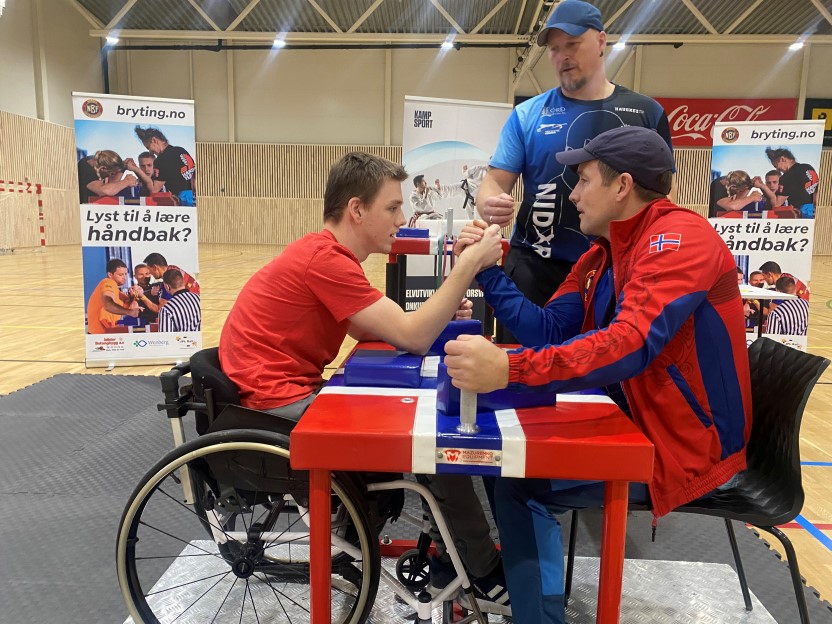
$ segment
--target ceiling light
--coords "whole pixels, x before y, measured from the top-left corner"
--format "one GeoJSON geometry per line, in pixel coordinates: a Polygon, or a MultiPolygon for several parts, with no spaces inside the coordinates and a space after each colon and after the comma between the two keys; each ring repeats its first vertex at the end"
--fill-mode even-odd
{"type": "Polygon", "coordinates": [[[441,49],[445,50],[449,50],[453,48],[453,44],[451,41],[445,40],[441,45],[441,49]]]}
{"type": "Polygon", "coordinates": [[[797,51],[803,48],[803,42],[795,42],[789,46],[789,50],[793,51],[797,51]]]}
{"type": "Polygon", "coordinates": [[[112,46],[117,44],[119,40],[118,36],[115,36],[111,35],[106,37],[106,45],[108,46],[112,46]]]}
{"type": "Polygon", "coordinates": [[[276,37],[272,45],[273,48],[278,49],[285,47],[286,43],[284,39],[279,35],[280,36],[276,37]]]}
{"type": "Polygon", "coordinates": [[[619,41],[614,44],[613,49],[618,51],[622,50],[626,48],[626,43],[623,41],[619,41]]]}

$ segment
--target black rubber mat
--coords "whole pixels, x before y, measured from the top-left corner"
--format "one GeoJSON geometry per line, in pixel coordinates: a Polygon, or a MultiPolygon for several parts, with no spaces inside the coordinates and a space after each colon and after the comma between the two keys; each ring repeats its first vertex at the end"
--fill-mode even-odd
{"type": "MultiPolygon", "coordinates": [[[[157,378],[99,375],[60,375],[0,398],[0,618],[0,624],[17,624],[25,622],[100,623],[120,624],[127,617],[115,576],[115,535],[123,507],[138,480],[173,444],[168,419],[154,407],[162,396],[157,378]]],[[[656,543],[650,541],[650,514],[635,513],[630,516],[627,538],[627,558],[733,563],[722,520],[674,513],[660,520],[656,543]]],[[[799,621],[787,567],[749,531],[737,525],[737,536],[751,590],[780,624],[792,624],[799,621]]],[[[577,552],[579,556],[597,556],[600,549],[600,512],[582,511],[577,552]]],[[[812,624],[832,624],[832,611],[806,587],[812,624]]],[[[416,538],[416,530],[401,522],[386,529],[392,538],[416,538]]],[[[418,513],[416,502],[408,498],[408,506],[418,513]]]]}

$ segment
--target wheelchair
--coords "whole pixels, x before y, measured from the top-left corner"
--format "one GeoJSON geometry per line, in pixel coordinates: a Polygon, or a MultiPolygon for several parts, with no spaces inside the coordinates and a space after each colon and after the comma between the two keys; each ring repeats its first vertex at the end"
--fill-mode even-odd
{"type": "MultiPolygon", "coordinates": [[[[241,406],[236,386],[220,370],[217,348],[203,350],[160,376],[165,402],[158,406],[170,418],[176,447],[159,460],[135,487],[122,515],[117,537],[116,560],[119,585],[133,622],[149,624],[197,622],[308,622],[310,618],[310,582],[308,504],[308,473],[290,468],[289,435],[295,421],[241,406]],[[186,442],[182,418],[193,410],[198,437],[186,442]],[[182,385],[182,378],[190,372],[192,385],[182,385]]],[[[423,486],[388,475],[338,472],[332,473],[332,556],[331,587],[332,621],[341,624],[360,624],[368,619],[382,578],[400,600],[416,612],[416,622],[430,622],[432,608],[442,605],[444,622],[452,620],[453,599],[462,587],[469,594],[470,616],[463,609],[464,621],[487,622],[470,594],[470,584],[433,495],[423,486]],[[403,488],[417,491],[431,507],[457,571],[457,578],[434,597],[424,591],[428,583],[427,551],[430,543],[424,521],[403,513],[403,488]],[[381,565],[379,534],[387,521],[401,518],[423,529],[418,548],[402,554],[394,576],[381,565]]]]}

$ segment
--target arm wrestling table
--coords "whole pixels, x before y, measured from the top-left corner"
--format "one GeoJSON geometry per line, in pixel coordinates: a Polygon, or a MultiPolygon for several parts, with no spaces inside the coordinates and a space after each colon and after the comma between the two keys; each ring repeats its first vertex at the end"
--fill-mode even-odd
{"type": "MultiPolygon", "coordinates": [[[[345,387],[340,370],[324,387],[291,433],[291,463],[294,468],[310,471],[310,513],[311,624],[330,624],[330,471],[362,471],[432,473],[453,472],[496,476],[606,481],[600,572],[597,623],[606,624],[618,623],[622,582],[629,482],[648,482],[653,470],[653,446],[619,408],[605,395],[559,394],[556,406],[501,410],[478,415],[479,433],[465,436],[455,431],[459,420],[436,413],[436,390],[428,388],[345,387]]],[[[361,348],[386,348],[380,344],[361,344],[361,348]]]]}

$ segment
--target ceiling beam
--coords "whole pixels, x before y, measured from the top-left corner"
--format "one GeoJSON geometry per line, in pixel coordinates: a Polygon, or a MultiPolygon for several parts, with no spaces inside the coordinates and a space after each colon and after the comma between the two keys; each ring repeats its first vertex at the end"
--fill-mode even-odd
{"type": "Polygon", "coordinates": [[[458,33],[462,34],[466,34],[464,30],[453,18],[447,11],[439,2],[438,0],[430,0],[431,4],[442,14],[449,23],[458,33]]]}
{"type": "Polygon", "coordinates": [[[69,0],[71,5],[96,29],[100,29],[104,28],[104,24],[99,20],[76,0],[69,0]]]}
{"type": "Polygon", "coordinates": [[[832,14],[821,4],[820,0],[811,0],[812,4],[815,6],[818,11],[826,20],[828,22],[832,25],[832,14]]]}
{"type": "Polygon", "coordinates": [[[223,31],[206,12],[202,8],[195,0],[188,0],[188,3],[195,9],[211,28],[216,32],[223,31]]]}
{"type": "MultiPolygon", "coordinates": [[[[393,42],[398,43],[426,43],[438,45],[447,40],[447,35],[443,33],[325,33],[308,32],[287,32],[285,38],[286,43],[352,44],[393,42]]],[[[210,31],[135,30],[121,30],[118,35],[122,41],[156,39],[156,40],[203,41],[217,42],[218,34],[210,31]]],[[[526,45],[528,39],[527,35],[497,35],[481,34],[471,35],[465,34],[455,36],[454,41],[464,43],[526,45]]],[[[277,33],[273,32],[225,31],[220,36],[226,42],[236,41],[242,43],[272,43],[277,33]]],[[[94,37],[107,37],[109,30],[91,30],[90,35],[94,37]]]]}
{"type": "Polygon", "coordinates": [[[251,0],[247,6],[240,13],[234,21],[230,24],[226,30],[226,32],[230,31],[234,31],[250,12],[256,7],[260,0],[251,0]]]}
{"type": "Polygon", "coordinates": [[[607,31],[615,21],[633,4],[635,0],[627,0],[607,21],[604,26],[607,31]]]}
{"type": "MultiPolygon", "coordinates": [[[[530,34],[534,31],[537,24],[535,20],[540,13],[543,5],[543,0],[539,0],[536,8],[532,15],[530,22],[528,27],[527,34],[530,34]]],[[[547,16],[548,19],[548,13],[547,16]]]]}
{"type": "Polygon", "coordinates": [[[534,47],[530,50],[529,50],[520,67],[515,73],[514,78],[514,84],[518,85],[527,71],[534,68],[541,58],[546,47],[534,45],[534,47]]]}
{"type": "Polygon", "coordinates": [[[318,4],[315,0],[307,0],[310,5],[323,17],[334,31],[338,33],[342,33],[343,31],[338,25],[318,4]]]}
{"type": "Polygon", "coordinates": [[[108,31],[114,28],[133,7],[136,4],[137,0],[128,0],[118,13],[117,13],[105,27],[108,31]]]}
{"type": "Polygon", "coordinates": [[[697,19],[711,34],[716,35],[719,33],[717,31],[713,26],[690,0],[682,0],[682,2],[688,9],[697,19]]]}
{"type": "Polygon", "coordinates": [[[509,0],[500,0],[490,12],[471,30],[469,34],[475,34],[479,32],[496,14],[507,2],[509,0]]]}
{"type": "Polygon", "coordinates": [[[525,12],[525,8],[528,0],[522,0],[522,2],[517,18],[515,26],[513,31],[515,35],[519,32],[519,28],[522,20],[523,13],[525,12]]]}
{"type": "Polygon", "coordinates": [[[722,33],[725,35],[732,33],[734,29],[738,27],[750,14],[756,10],[759,5],[762,4],[763,0],[756,0],[722,33]]]}
{"type": "MultiPolygon", "coordinates": [[[[790,34],[748,35],[722,35],[630,34],[625,36],[607,35],[608,46],[625,39],[628,44],[646,44],[650,45],[671,44],[761,44],[790,45],[795,42],[795,35],[790,34]]],[[[398,43],[422,43],[441,44],[448,37],[442,33],[336,33],[290,32],[286,34],[286,43],[354,44],[391,42],[398,43]]],[[[125,29],[118,32],[121,41],[144,39],[217,42],[218,34],[211,31],[185,31],[125,29]]],[[[526,45],[530,43],[528,35],[516,35],[462,34],[455,37],[455,41],[463,43],[526,45]]],[[[276,32],[223,31],[221,39],[229,42],[234,41],[252,43],[273,42],[276,32]]],[[[832,35],[811,35],[802,42],[823,45],[832,45],[832,35]]],[[[111,34],[108,29],[94,29],[89,31],[89,36],[101,38],[111,34]]],[[[531,47],[541,53],[546,49],[532,43],[531,47]]]]}
{"type": "Polygon", "coordinates": [[[364,23],[383,1],[384,0],[375,0],[371,6],[362,14],[350,28],[347,32],[349,33],[353,33],[357,30],[360,25],[364,23]]]}

